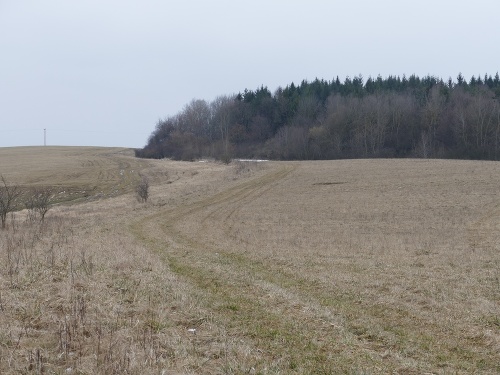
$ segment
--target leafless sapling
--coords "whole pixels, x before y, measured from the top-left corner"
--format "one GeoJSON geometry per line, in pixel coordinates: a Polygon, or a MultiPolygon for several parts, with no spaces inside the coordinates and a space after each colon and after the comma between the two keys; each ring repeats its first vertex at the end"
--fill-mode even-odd
{"type": "Polygon", "coordinates": [[[51,207],[51,201],[52,193],[49,188],[35,188],[27,198],[25,202],[25,206],[28,210],[28,218],[32,221],[38,218],[43,222],[46,214],[51,207]]]}
{"type": "Polygon", "coordinates": [[[21,193],[21,190],[18,185],[14,185],[8,184],[4,176],[0,176],[1,181],[0,188],[0,212],[1,228],[4,229],[6,228],[6,221],[8,213],[14,211],[16,207],[18,199],[21,193]]]}

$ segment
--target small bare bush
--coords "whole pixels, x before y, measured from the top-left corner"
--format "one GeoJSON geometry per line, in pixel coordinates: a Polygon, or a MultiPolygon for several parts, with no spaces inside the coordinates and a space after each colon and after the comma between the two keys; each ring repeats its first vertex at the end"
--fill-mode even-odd
{"type": "Polygon", "coordinates": [[[139,182],[136,187],[136,192],[137,198],[140,202],[144,203],[148,201],[149,195],[149,180],[144,175],[139,182]]]}
{"type": "Polygon", "coordinates": [[[224,164],[230,164],[232,160],[231,156],[228,154],[226,153],[222,155],[221,160],[224,164]]]}
{"type": "Polygon", "coordinates": [[[43,222],[46,214],[51,207],[51,200],[52,194],[51,190],[47,188],[37,189],[32,190],[28,196],[25,201],[25,206],[28,211],[28,221],[34,221],[38,219],[43,222]]]}

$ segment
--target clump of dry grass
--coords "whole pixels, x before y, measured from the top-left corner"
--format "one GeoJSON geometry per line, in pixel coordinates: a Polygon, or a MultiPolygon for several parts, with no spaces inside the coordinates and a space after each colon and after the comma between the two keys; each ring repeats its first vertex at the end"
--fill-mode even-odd
{"type": "Polygon", "coordinates": [[[178,343],[183,340],[169,333],[177,324],[166,317],[183,298],[182,291],[173,291],[169,285],[172,281],[155,259],[140,254],[141,249],[128,245],[126,251],[121,251],[124,239],[101,234],[102,228],[98,229],[86,226],[87,221],[67,213],[58,217],[51,217],[42,224],[16,223],[16,229],[1,233],[1,312],[0,323],[2,328],[0,351],[0,372],[5,373],[16,373],[29,371],[48,372],[64,370],[69,373],[154,373],[170,367],[184,347],[178,343]]]}

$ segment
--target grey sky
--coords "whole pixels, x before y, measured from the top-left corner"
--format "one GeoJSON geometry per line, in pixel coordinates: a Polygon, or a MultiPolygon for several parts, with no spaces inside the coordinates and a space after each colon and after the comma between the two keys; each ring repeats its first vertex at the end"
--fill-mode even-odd
{"type": "Polygon", "coordinates": [[[180,1],[138,0],[0,0],[0,147],[43,144],[43,129],[47,128],[47,143],[51,145],[85,145],[143,147],[158,119],[178,113],[192,98],[212,100],[219,95],[236,93],[246,88],[254,89],[263,84],[273,91],[292,82],[299,83],[304,79],[363,76],[428,75],[455,79],[460,71],[468,80],[473,75],[495,74],[500,68],[500,2],[496,0],[455,1],[355,0],[334,1],[262,0],[243,1],[231,0],[186,0],[180,1]]]}

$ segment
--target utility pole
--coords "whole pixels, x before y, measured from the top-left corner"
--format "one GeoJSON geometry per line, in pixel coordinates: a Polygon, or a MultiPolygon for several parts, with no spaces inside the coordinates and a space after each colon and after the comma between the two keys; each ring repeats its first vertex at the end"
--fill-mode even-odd
{"type": "Polygon", "coordinates": [[[46,130],[44,127],[44,146],[46,146],[46,130]]]}

